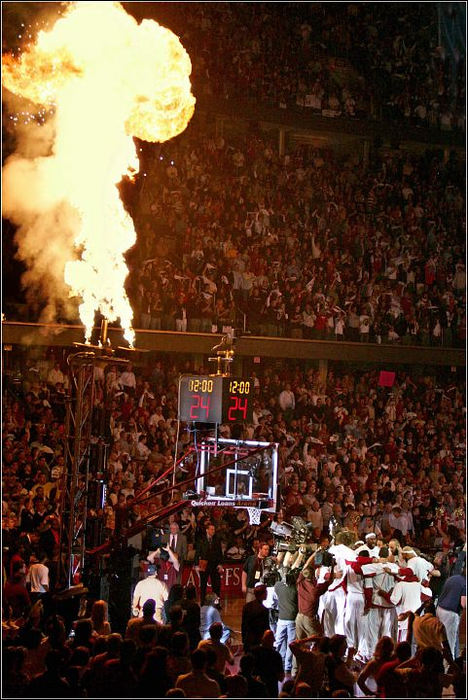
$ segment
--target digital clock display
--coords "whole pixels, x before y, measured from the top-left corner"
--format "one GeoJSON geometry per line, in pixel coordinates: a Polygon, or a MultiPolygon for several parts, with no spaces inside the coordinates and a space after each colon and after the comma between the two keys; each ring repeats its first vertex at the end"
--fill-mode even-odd
{"type": "Polygon", "coordinates": [[[179,382],[179,410],[178,415],[180,420],[189,422],[213,423],[218,424],[225,423],[252,422],[253,381],[232,377],[226,377],[221,375],[205,376],[182,375],[179,382]]]}
{"type": "Polygon", "coordinates": [[[224,378],[223,395],[223,422],[229,423],[240,422],[252,422],[253,383],[247,380],[228,377],[224,378]]]}

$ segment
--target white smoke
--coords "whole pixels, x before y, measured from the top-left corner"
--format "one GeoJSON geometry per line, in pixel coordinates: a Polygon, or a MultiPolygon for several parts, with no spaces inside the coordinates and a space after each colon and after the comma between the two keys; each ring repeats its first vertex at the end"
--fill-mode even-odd
{"type": "MultiPolygon", "coordinates": [[[[64,281],[65,264],[75,257],[73,241],[79,226],[79,219],[75,210],[63,200],[59,200],[57,191],[45,186],[47,179],[44,175],[47,170],[55,135],[54,120],[50,118],[43,126],[32,120],[29,124],[19,123],[16,127],[16,151],[6,160],[2,174],[2,215],[17,226],[15,240],[17,247],[17,258],[23,262],[27,268],[21,280],[26,293],[27,303],[35,307],[43,305],[39,321],[46,323],[54,321],[58,314],[76,320],[77,314],[77,301],[69,300],[69,288],[64,281]]],[[[30,108],[30,103],[15,96],[5,90],[3,95],[6,111],[13,116],[30,108]]]]}
{"type": "MultiPolygon", "coordinates": [[[[26,293],[26,301],[35,307],[43,305],[39,321],[48,323],[55,320],[58,314],[75,320],[77,316],[77,302],[69,300],[69,288],[64,281],[64,264],[75,257],[73,242],[79,227],[79,219],[75,210],[58,196],[57,190],[45,186],[50,154],[53,148],[55,131],[53,118],[41,125],[32,120],[27,124],[19,122],[15,129],[16,139],[16,151],[6,160],[2,174],[2,215],[17,226],[15,240],[17,247],[17,258],[23,262],[27,269],[21,281],[26,293]]],[[[15,96],[5,90],[3,96],[5,109],[12,116],[30,109],[30,103],[15,96]]]]}

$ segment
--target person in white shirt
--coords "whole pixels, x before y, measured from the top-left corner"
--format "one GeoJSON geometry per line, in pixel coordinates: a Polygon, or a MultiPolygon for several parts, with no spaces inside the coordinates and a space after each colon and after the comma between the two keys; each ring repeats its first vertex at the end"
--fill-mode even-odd
{"type": "Polygon", "coordinates": [[[369,553],[369,557],[379,557],[380,548],[377,544],[377,538],[376,533],[372,532],[365,535],[365,546],[369,553]]]}
{"type": "Polygon", "coordinates": [[[143,605],[148,599],[152,599],[156,602],[155,620],[161,623],[163,622],[163,614],[164,603],[168,598],[169,592],[167,586],[154,575],[152,575],[138,582],[134,591],[132,605],[133,617],[143,617],[143,605]]]}
{"type": "Polygon", "coordinates": [[[398,570],[398,565],[386,562],[389,553],[388,548],[384,547],[380,550],[381,562],[372,563],[363,565],[365,606],[364,613],[366,621],[363,627],[363,637],[359,647],[360,655],[369,660],[374,653],[378,640],[383,636],[388,636],[395,640],[397,636],[397,619],[395,607],[391,602],[380,596],[379,590],[389,593],[394,589],[395,580],[393,575],[384,570],[384,565],[396,574],[398,570]]]}
{"type": "Polygon", "coordinates": [[[26,579],[26,583],[29,584],[32,604],[49,592],[49,569],[45,564],[47,557],[45,553],[40,554],[40,560],[34,555],[31,556],[30,561],[30,567],[26,579]]]}
{"type": "Polygon", "coordinates": [[[407,546],[402,548],[402,556],[406,563],[406,566],[411,569],[420,582],[429,582],[431,576],[440,576],[440,572],[436,569],[432,563],[420,556],[418,556],[412,547],[407,546]]]}
{"type": "Polygon", "coordinates": [[[311,505],[307,512],[307,518],[310,524],[314,530],[318,530],[319,535],[323,529],[323,518],[322,513],[319,502],[316,499],[311,505]]]}
{"type": "MultiPolygon", "coordinates": [[[[398,642],[405,641],[407,636],[409,624],[408,617],[403,614],[410,612],[416,612],[423,602],[430,599],[432,595],[431,589],[422,585],[417,578],[409,568],[399,569],[397,582],[391,592],[387,592],[379,589],[379,595],[395,606],[398,619],[398,642]]],[[[384,570],[388,573],[392,573],[389,567],[384,566],[384,570]]]]}
{"type": "Polygon", "coordinates": [[[323,617],[323,623],[325,635],[330,637],[336,634],[345,634],[344,622],[346,602],[346,595],[345,590],[346,582],[347,566],[346,562],[356,560],[357,554],[351,547],[354,541],[354,536],[350,533],[344,531],[338,533],[335,539],[336,543],[329,547],[329,552],[335,557],[337,565],[334,572],[335,579],[328,589],[327,592],[320,597],[319,610],[319,616],[323,617]]]}
{"type": "Polygon", "coordinates": [[[55,387],[58,382],[65,385],[66,379],[65,375],[63,373],[60,369],[59,363],[55,363],[54,367],[49,371],[47,378],[47,383],[52,386],[55,387]]]}
{"type": "Polygon", "coordinates": [[[123,391],[130,393],[133,395],[136,389],[136,378],[134,373],[132,364],[129,364],[125,370],[121,374],[119,379],[119,383],[123,391]]]}
{"type": "Polygon", "coordinates": [[[162,410],[162,406],[158,406],[148,420],[148,426],[150,427],[154,425],[157,427],[160,421],[165,421],[165,419],[162,410]]]}
{"type": "Polygon", "coordinates": [[[401,533],[403,537],[406,537],[410,526],[408,519],[402,512],[400,505],[396,505],[392,507],[392,512],[388,519],[388,522],[393,531],[397,530],[401,533]]]}
{"type": "Polygon", "coordinates": [[[142,461],[146,461],[151,453],[150,448],[146,445],[147,440],[147,436],[144,434],[140,434],[137,442],[134,448],[134,455],[137,460],[142,461]]]}
{"type": "Polygon", "coordinates": [[[295,406],[295,396],[291,389],[291,384],[287,383],[284,390],[280,393],[278,398],[278,402],[282,411],[294,410],[295,406]]]}

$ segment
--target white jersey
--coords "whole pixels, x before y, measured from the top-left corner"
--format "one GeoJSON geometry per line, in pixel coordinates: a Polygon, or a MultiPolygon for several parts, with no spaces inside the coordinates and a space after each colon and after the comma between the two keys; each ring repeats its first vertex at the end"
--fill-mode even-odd
{"type": "Polygon", "coordinates": [[[352,566],[348,564],[346,567],[346,589],[348,594],[363,594],[364,586],[364,578],[362,574],[355,571],[352,566]]]}
{"type": "Polygon", "coordinates": [[[422,586],[420,582],[416,581],[413,582],[399,581],[396,584],[390,597],[391,602],[395,605],[397,613],[400,614],[409,611],[415,612],[422,605],[422,595],[432,597],[432,593],[431,589],[422,586]]]}
{"type": "Polygon", "coordinates": [[[429,577],[429,572],[434,570],[434,566],[428,561],[422,557],[416,556],[408,560],[406,566],[411,569],[420,582],[427,580],[429,577]]]}
{"type": "Polygon", "coordinates": [[[340,586],[341,586],[347,574],[347,570],[348,566],[345,561],[356,561],[357,556],[355,551],[343,544],[336,545],[332,545],[329,549],[329,552],[336,558],[336,565],[335,572],[338,570],[342,572],[340,577],[333,582],[328,590],[331,591],[335,590],[340,586]]]}
{"type": "MultiPolygon", "coordinates": [[[[393,589],[395,581],[394,576],[384,571],[382,563],[363,564],[362,570],[365,577],[364,582],[365,589],[372,589],[372,607],[389,608],[394,606],[390,603],[377,592],[380,589],[388,593],[393,589]]],[[[398,565],[390,565],[386,563],[385,567],[393,566],[396,574],[398,569],[398,565]]]]}

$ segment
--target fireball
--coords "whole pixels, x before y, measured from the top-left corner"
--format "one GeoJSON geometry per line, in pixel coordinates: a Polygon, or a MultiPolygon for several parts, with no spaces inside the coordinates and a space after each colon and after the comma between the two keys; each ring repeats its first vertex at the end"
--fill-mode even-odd
{"type": "MultiPolygon", "coordinates": [[[[138,173],[139,163],[133,137],[152,142],[164,142],[184,131],[193,114],[195,103],[190,84],[191,60],[177,37],[168,29],[151,20],[145,20],[139,24],[116,2],[73,2],[49,31],[39,31],[37,38],[18,58],[8,55],[3,57],[2,83],[7,90],[39,106],[54,110],[54,136],[51,151],[35,163],[35,171],[50,206],[66,203],[72,206],[78,221],[73,239],[74,255],[64,266],[64,276],[71,296],[80,298],[79,310],[87,342],[91,336],[95,313],[98,309],[110,322],[119,319],[126,338],[133,345],[132,310],[124,287],[128,271],[123,255],[137,241],[133,222],[123,206],[117,186],[124,176],[134,177],[138,173]]],[[[8,189],[10,180],[4,179],[4,189],[8,189]]]]}

